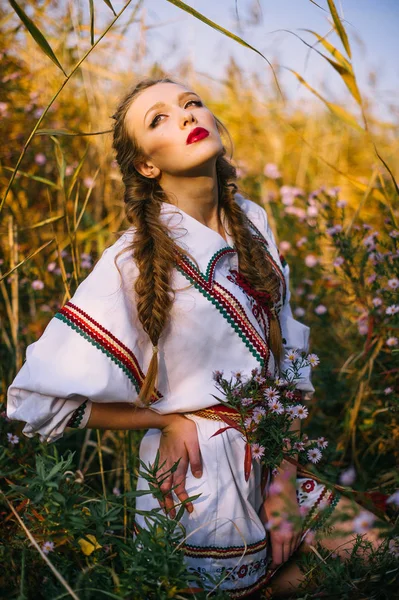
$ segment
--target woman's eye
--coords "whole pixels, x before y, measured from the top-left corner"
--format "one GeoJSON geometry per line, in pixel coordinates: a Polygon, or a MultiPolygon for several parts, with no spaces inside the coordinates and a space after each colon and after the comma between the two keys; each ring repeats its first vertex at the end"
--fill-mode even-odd
{"type": "MultiPolygon", "coordinates": [[[[158,124],[158,118],[161,116],[165,116],[162,114],[158,114],[160,115],[156,115],[150,125],[150,127],[154,127],[153,128],[158,124]]],[[[192,103],[193,103],[199,106],[202,106],[202,102],[200,101],[191,100],[186,103],[185,107],[192,103]]]]}

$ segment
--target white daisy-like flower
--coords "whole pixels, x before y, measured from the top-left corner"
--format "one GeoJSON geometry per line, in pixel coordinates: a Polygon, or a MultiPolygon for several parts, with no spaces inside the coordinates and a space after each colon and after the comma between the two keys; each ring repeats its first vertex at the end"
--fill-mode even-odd
{"type": "Polygon", "coordinates": [[[252,417],[248,417],[244,420],[244,424],[247,429],[250,429],[254,423],[252,417]]]}
{"type": "Polygon", "coordinates": [[[399,279],[397,278],[393,278],[387,281],[388,285],[391,289],[392,289],[396,290],[399,286],[399,279]]]}
{"type": "Polygon", "coordinates": [[[386,345],[390,347],[396,346],[398,343],[398,338],[394,336],[390,336],[386,341],[386,345]]]}
{"type": "Polygon", "coordinates": [[[268,405],[272,413],[281,414],[284,412],[284,408],[282,404],[279,400],[274,400],[270,399],[268,402],[268,405]]]}
{"type": "Polygon", "coordinates": [[[317,463],[321,459],[322,455],[321,451],[319,449],[315,448],[314,448],[307,451],[307,456],[309,460],[313,463],[317,463]]]}
{"type": "Polygon", "coordinates": [[[399,236],[399,231],[397,230],[393,230],[388,234],[393,238],[398,238],[399,236]]]}
{"type": "Polygon", "coordinates": [[[15,445],[19,442],[19,438],[18,436],[11,433],[7,433],[8,440],[11,444],[15,445]]]}
{"type": "Polygon", "coordinates": [[[269,400],[277,400],[279,397],[280,399],[280,394],[278,390],[274,388],[270,387],[269,387],[265,389],[264,392],[265,397],[269,400]]]}
{"type": "Polygon", "coordinates": [[[392,494],[392,495],[387,498],[386,502],[396,504],[394,505],[399,506],[399,489],[392,494]]]}
{"type": "Polygon", "coordinates": [[[286,380],[282,378],[276,378],[274,382],[276,386],[281,387],[282,387],[288,384],[287,380],[286,380]]]}
{"type": "Polygon", "coordinates": [[[46,554],[54,550],[55,545],[54,542],[50,541],[47,541],[43,543],[42,547],[42,551],[46,554]]]}
{"type": "Polygon", "coordinates": [[[255,444],[251,444],[252,457],[256,460],[259,461],[264,454],[265,452],[265,447],[262,446],[257,443],[253,443],[255,444]]]}
{"type": "Polygon", "coordinates": [[[387,395],[388,395],[394,391],[392,387],[388,387],[384,389],[384,394],[387,395]]]}
{"type": "Polygon", "coordinates": [[[290,405],[285,408],[285,412],[293,421],[296,417],[297,418],[295,407],[294,405],[290,405]]]}
{"type": "Polygon", "coordinates": [[[378,307],[378,306],[382,305],[382,299],[379,297],[375,297],[374,299],[373,297],[372,303],[374,307],[378,307]]]}
{"type": "Polygon", "coordinates": [[[361,511],[358,515],[353,521],[353,528],[356,533],[360,534],[364,534],[370,529],[374,522],[375,518],[373,514],[367,511],[361,511]]]}
{"type": "Polygon", "coordinates": [[[303,442],[301,441],[297,442],[295,442],[293,447],[294,449],[299,451],[303,451],[305,450],[305,446],[303,442]]]}
{"type": "Polygon", "coordinates": [[[293,362],[299,358],[298,352],[296,350],[292,350],[287,353],[286,354],[286,358],[291,362],[293,362]]]}
{"type": "Polygon", "coordinates": [[[266,380],[263,376],[259,375],[256,375],[254,378],[254,379],[258,384],[262,384],[266,382],[266,380]]]}
{"type": "Polygon", "coordinates": [[[392,305],[386,308],[386,313],[387,315],[391,315],[396,314],[399,310],[399,306],[397,305],[392,305]]]}
{"type": "Polygon", "coordinates": [[[296,405],[295,404],[294,411],[295,409],[295,414],[299,419],[303,419],[307,417],[308,415],[308,409],[304,406],[300,404],[296,405]]]}
{"type": "Polygon", "coordinates": [[[266,413],[267,412],[263,409],[256,409],[254,412],[252,417],[254,422],[258,424],[260,423],[263,417],[266,413]]]}
{"type": "Polygon", "coordinates": [[[311,366],[313,367],[317,366],[320,362],[320,360],[318,356],[316,354],[312,353],[307,356],[307,359],[311,366]]]}
{"type": "Polygon", "coordinates": [[[319,437],[317,440],[317,444],[319,448],[323,449],[327,448],[328,444],[328,441],[323,437],[319,437]]]}
{"type": "Polygon", "coordinates": [[[246,397],[241,400],[241,404],[244,406],[248,406],[252,404],[253,402],[252,398],[250,398],[246,397]]]}
{"type": "Polygon", "coordinates": [[[350,466],[349,468],[344,471],[340,474],[339,480],[342,485],[349,486],[353,484],[356,478],[356,471],[354,467],[350,466]]]}

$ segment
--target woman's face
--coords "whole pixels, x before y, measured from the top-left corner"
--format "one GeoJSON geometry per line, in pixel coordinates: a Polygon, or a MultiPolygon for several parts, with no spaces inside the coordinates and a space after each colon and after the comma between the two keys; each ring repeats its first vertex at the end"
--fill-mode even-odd
{"type": "Polygon", "coordinates": [[[199,96],[181,85],[172,83],[158,83],[144,90],[136,97],[127,111],[125,123],[129,134],[133,136],[146,155],[146,160],[136,164],[136,168],[146,177],[158,177],[162,178],[170,176],[196,176],[213,174],[217,156],[223,152],[223,146],[213,114],[202,102],[199,96]],[[205,128],[210,135],[187,145],[188,134],[197,127],[205,128]]]}

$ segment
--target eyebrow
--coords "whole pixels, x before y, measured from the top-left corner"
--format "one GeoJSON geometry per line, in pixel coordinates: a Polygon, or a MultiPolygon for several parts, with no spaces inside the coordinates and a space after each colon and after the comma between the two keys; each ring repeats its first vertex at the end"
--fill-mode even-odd
{"type": "MultiPolygon", "coordinates": [[[[145,123],[146,118],[149,113],[154,110],[161,107],[165,106],[165,102],[158,102],[152,106],[146,113],[143,122],[145,123]]],[[[185,97],[190,95],[194,95],[198,97],[200,97],[195,92],[187,91],[189,92],[184,92],[178,95],[179,102],[185,97]]]]}

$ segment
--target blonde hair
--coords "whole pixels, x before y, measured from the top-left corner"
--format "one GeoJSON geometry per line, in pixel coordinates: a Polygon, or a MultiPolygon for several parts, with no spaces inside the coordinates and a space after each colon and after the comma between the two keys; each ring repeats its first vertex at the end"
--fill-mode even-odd
{"type": "MultiPolygon", "coordinates": [[[[147,178],[138,172],[133,164],[146,157],[133,136],[128,134],[125,120],[126,114],[133,100],[144,90],[158,83],[182,84],[169,78],[144,78],[123,96],[112,118],[116,120],[113,127],[113,145],[125,188],[124,193],[125,212],[127,220],[135,226],[134,240],[116,256],[115,261],[121,253],[131,251],[139,272],[134,287],[139,319],[153,346],[153,354],[138,397],[146,404],[150,402],[155,389],[158,373],[158,342],[170,314],[175,294],[170,284],[172,270],[175,266],[176,248],[196,263],[195,259],[176,244],[160,217],[162,202],[172,203],[155,178],[147,178]]],[[[216,166],[219,196],[218,214],[224,210],[238,256],[240,271],[256,291],[270,294],[274,303],[279,302],[280,280],[270,261],[265,259],[265,252],[260,242],[253,237],[247,225],[247,217],[233,197],[238,190],[236,169],[225,156],[226,148],[216,161],[216,166]]],[[[282,337],[277,315],[273,310],[270,320],[270,344],[278,369],[282,354],[282,337]]],[[[230,139],[229,133],[220,120],[214,116],[219,133],[225,131],[230,139]]]]}

